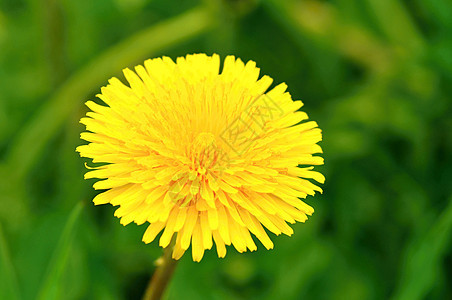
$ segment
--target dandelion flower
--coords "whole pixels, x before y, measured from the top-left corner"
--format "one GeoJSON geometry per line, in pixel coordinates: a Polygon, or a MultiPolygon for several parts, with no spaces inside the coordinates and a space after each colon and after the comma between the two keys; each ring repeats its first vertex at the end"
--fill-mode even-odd
{"type": "Polygon", "coordinates": [[[253,60],[245,64],[233,56],[226,57],[221,73],[219,55],[196,54],[178,58],[175,62],[167,57],[148,60],[136,67],[134,72],[129,69],[123,71],[130,87],[113,77],[97,96],[107,105],[100,105],[89,100],[86,104],[91,110],[81,121],[87,129],[80,137],[90,143],[78,147],[81,156],[101,165],[87,172],[85,178],[103,179],[93,184],[95,190],[105,190],[94,198],[94,205],[109,204],[120,207],[114,212],[124,226],[134,221],[138,225],[149,223],[143,237],[144,243],[151,243],[160,233],[159,246],[167,248],[174,236],[175,242],[172,254],[178,260],[191,245],[193,261],[201,261],[205,251],[215,245],[219,257],[226,256],[226,246],[233,245],[238,252],[256,251],[256,238],[268,249],[274,248],[267,232],[290,235],[294,232],[288,223],[304,222],[314,209],[299,199],[323,191],[310,180],[324,183],[323,175],[313,170],[313,165],[323,164],[323,158],[314,155],[323,151],[317,144],[321,139],[321,132],[315,121],[307,121],[307,114],[299,110],[303,102],[292,100],[285,84],[281,84],[266,92],[273,80],[267,76],[259,77],[259,70],[253,60]]]}

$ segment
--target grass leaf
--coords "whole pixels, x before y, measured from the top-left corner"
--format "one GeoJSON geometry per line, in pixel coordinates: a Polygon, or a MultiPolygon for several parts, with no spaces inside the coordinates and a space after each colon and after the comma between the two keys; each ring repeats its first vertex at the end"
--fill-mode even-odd
{"type": "Polygon", "coordinates": [[[405,259],[404,268],[402,271],[401,283],[393,299],[398,300],[407,300],[424,299],[429,290],[432,288],[439,273],[438,271],[441,266],[441,261],[447,253],[448,249],[448,243],[450,243],[452,235],[452,197],[449,198],[449,205],[447,208],[438,219],[438,220],[425,235],[411,245],[408,249],[405,259]]]}
{"type": "Polygon", "coordinates": [[[43,300],[56,299],[60,299],[59,294],[61,285],[60,280],[66,264],[67,258],[70,252],[75,233],[76,226],[83,206],[82,202],[79,202],[73,209],[68,218],[59,240],[51,259],[45,276],[42,284],[39,290],[37,299],[43,300]]]}
{"type": "Polygon", "coordinates": [[[12,300],[17,299],[21,299],[20,294],[16,271],[8,249],[7,241],[3,232],[2,226],[0,222],[0,299],[10,299],[12,300]]]}

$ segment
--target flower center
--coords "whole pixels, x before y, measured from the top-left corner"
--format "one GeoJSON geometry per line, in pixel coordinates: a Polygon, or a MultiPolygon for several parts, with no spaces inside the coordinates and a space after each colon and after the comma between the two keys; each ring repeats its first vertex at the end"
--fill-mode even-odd
{"type": "Polygon", "coordinates": [[[192,165],[193,170],[197,170],[201,174],[205,172],[215,166],[218,161],[219,155],[219,150],[216,144],[215,137],[212,133],[204,132],[200,132],[196,137],[191,145],[190,154],[192,165]]]}

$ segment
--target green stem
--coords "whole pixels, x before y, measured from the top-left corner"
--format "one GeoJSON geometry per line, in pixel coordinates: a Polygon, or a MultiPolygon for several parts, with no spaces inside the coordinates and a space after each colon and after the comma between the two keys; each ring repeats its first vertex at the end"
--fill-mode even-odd
{"type": "Polygon", "coordinates": [[[178,262],[177,260],[172,259],[173,243],[165,249],[163,256],[158,259],[157,262],[158,266],[150,280],[147,287],[144,295],[142,300],[156,300],[161,299],[170,281],[178,262]]]}

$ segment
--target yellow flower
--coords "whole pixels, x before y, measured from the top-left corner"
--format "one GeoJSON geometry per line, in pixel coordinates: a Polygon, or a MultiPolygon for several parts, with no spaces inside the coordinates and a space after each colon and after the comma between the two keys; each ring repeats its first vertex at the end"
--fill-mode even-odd
{"type": "Polygon", "coordinates": [[[291,235],[294,230],[286,223],[304,222],[313,212],[312,208],[299,199],[323,190],[307,179],[323,183],[324,176],[312,170],[312,165],[323,165],[323,158],[312,155],[323,151],[317,144],[321,139],[321,131],[315,122],[301,122],[308,119],[307,114],[297,110],[303,105],[301,101],[293,101],[284,83],[265,93],[273,81],[267,76],[259,77],[259,70],[253,60],[245,64],[240,60],[228,55],[220,74],[220,60],[218,55],[193,54],[178,58],[176,62],[167,57],[148,60],[135,68],[135,72],[125,68],[124,74],[131,87],[125,85],[113,77],[98,96],[107,106],[88,101],[86,105],[92,110],[81,121],[89,132],[83,132],[80,137],[90,143],[76,148],[81,155],[103,165],[86,173],[85,178],[105,179],[94,183],[94,189],[105,190],[94,198],[95,205],[110,203],[120,207],[114,212],[124,225],[134,222],[139,225],[150,222],[142,241],[150,244],[162,230],[159,242],[160,247],[168,247],[176,234],[173,258],[179,259],[191,244],[193,261],[200,261],[206,249],[210,249],[215,241],[218,257],[225,257],[227,245],[232,245],[240,252],[257,249],[250,232],[268,249],[274,248],[264,227],[275,234],[291,235]]]}

